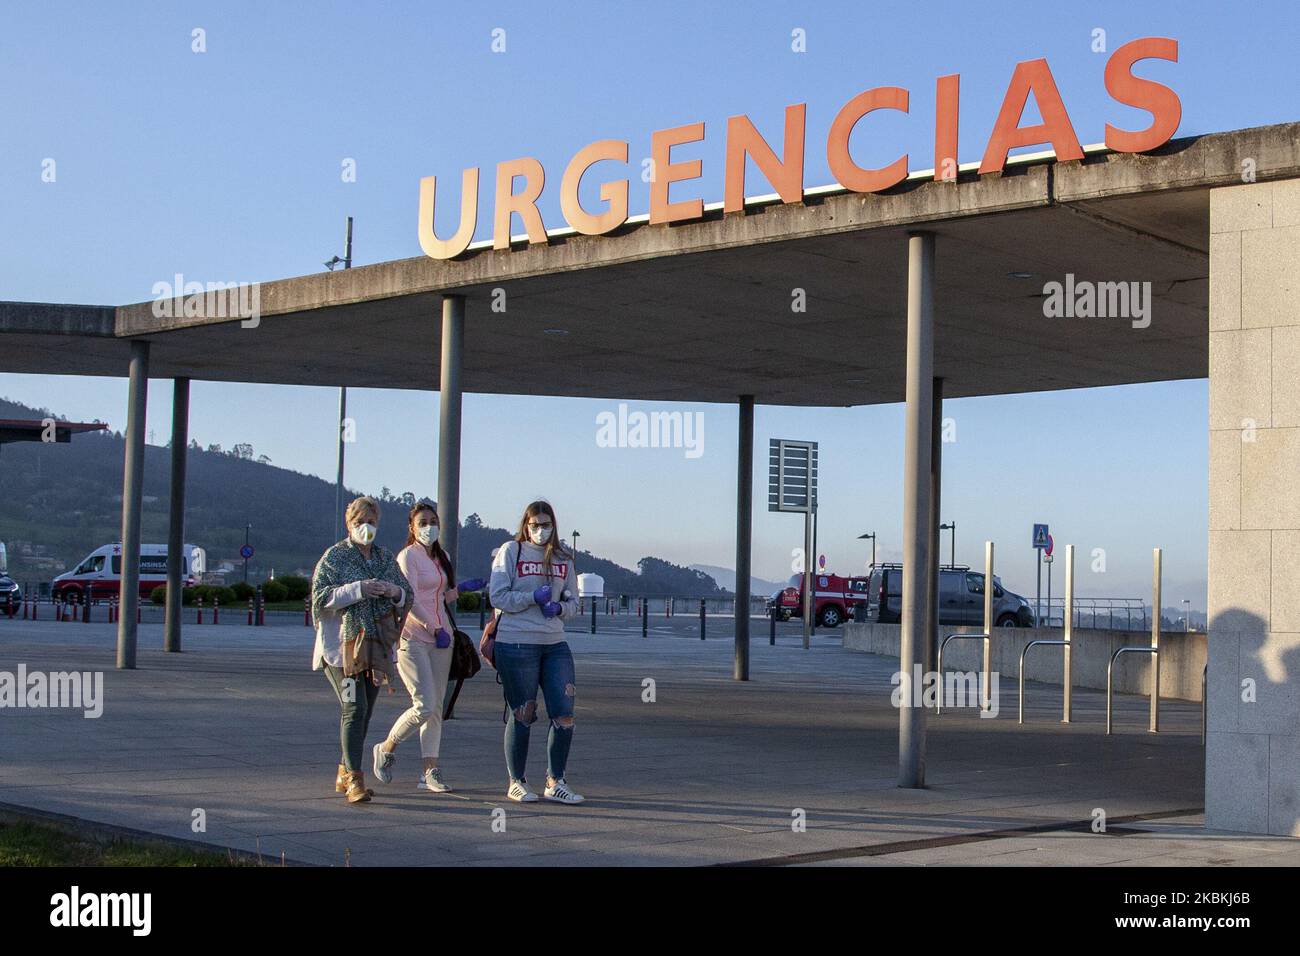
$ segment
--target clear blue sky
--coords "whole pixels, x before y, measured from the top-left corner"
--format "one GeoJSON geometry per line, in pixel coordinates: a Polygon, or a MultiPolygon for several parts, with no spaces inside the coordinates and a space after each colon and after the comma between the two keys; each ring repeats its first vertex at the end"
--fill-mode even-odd
{"type": "MultiPolygon", "coordinates": [[[[1106,30],[1108,51],[1140,35],[1177,37],[1180,63],[1148,63],[1142,71],[1180,93],[1183,135],[1297,120],[1295,62],[1300,16],[1294,3],[926,4],[923,13],[861,3],[563,4],[131,3],[50,3],[7,6],[0,14],[0,60],[7,92],[0,102],[1,299],[115,304],[149,299],[153,284],[180,271],[190,278],[253,281],[310,273],[342,248],[342,220],[355,216],[357,264],[420,254],[415,228],[417,180],[432,173],[451,183],[465,166],[479,165],[488,184],[496,161],[536,155],[551,175],[541,208],[549,226],[562,225],[554,185],[572,152],[596,138],[626,138],[634,159],[647,154],[652,130],[704,120],[703,182],[673,194],[720,200],[724,121],[741,112],[772,136],[788,103],[807,102],[810,145],[819,141],[843,101],[872,85],[900,85],[912,91],[912,115],[880,115],[853,143],[863,166],[887,162],[906,148],[916,169],[930,166],[934,79],[951,71],[962,74],[961,161],[979,160],[1015,61],[1046,55],[1082,143],[1100,142],[1105,122],[1141,129],[1147,115],[1111,103],[1101,82],[1106,56],[1091,52],[1093,29],[1106,30]],[[791,52],[791,30],[806,30],[807,53],[791,52]],[[195,27],[206,30],[207,53],[190,50],[195,27]],[[57,182],[40,181],[46,158],[57,161],[57,182]],[[357,182],[341,181],[341,163],[356,160],[357,182]],[[506,52],[490,50],[495,28],[505,30],[506,52]]],[[[958,520],[958,559],[978,564],[985,537],[1000,543],[1000,570],[1013,589],[1033,591],[1030,523],[1050,520],[1057,543],[1108,550],[1107,574],[1080,573],[1081,594],[1147,595],[1151,547],[1166,548],[1166,603],[1205,602],[1207,388],[1202,381],[949,402],[959,441],[945,448],[944,520],[958,520]]],[[[678,450],[597,448],[595,418],[614,402],[467,397],[462,508],[509,525],[525,500],[544,494],[590,547],[629,565],[648,553],[685,563],[734,564],[734,408],[678,405],[704,414],[705,454],[689,460],[678,450]],[[501,468],[502,446],[528,466],[501,468]]],[[[819,440],[823,449],[821,547],[835,570],[857,570],[867,554],[855,536],[876,529],[886,558],[900,554],[902,407],[845,409],[757,409],[756,447],[774,436],[819,440]]],[[[194,384],[190,433],[203,444],[249,442],[277,464],[328,477],[334,473],[335,389],[194,384]]],[[[349,486],[434,494],[437,394],[365,390],[349,395],[359,440],[350,450],[349,486]]],[[[124,380],[0,375],[0,395],[122,427],[124,380]]],[[[801,533],[797,517],[755,512],[755,574],[784,578],[801,533]]],[[[169,432],[169,382],[151,388],[149,426],[160,445],[169,432]]],[[[831,182],[823,151],[809,146],[806,185],[831,182]]],[[[646,211],[646,187],[633,179],[632,213],[646,211]]],[[[490,199],[484,195],[479,238],[490,228],[490,199]]]]}

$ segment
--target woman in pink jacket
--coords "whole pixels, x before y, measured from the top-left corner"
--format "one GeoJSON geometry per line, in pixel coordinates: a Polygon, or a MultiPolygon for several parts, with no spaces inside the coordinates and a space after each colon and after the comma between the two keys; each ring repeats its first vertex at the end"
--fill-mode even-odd
{"type": "Polygon", "coordinates": [[[447,605],[455,603],[460,590],[481,590],[485,583],[481,578],[463,582],[458,590],[451,561],[438,542],[439,526],[436,504],[423,499],[409,512],[407,545],[395,559],[412,587],[413,599],[399,642],[397,669],[411,697],[412,705],[397,719],[385,740],[373,747],[374,775],[382,784],[391,782],[396,746],[418,730],[424,769],[418,787],[435,793],[447,792],[451,789],[442,779],[438,763],[442,730],[444,702],[452,655],[452,624],[447,605]]]}

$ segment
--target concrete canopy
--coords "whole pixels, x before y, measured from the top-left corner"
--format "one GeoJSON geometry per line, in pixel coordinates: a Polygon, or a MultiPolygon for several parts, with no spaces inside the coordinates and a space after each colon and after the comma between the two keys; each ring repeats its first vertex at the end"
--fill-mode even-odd
{"type": "Polygon", "coordinates": [[[965,166],[956,183],[936,183],[921,173],[883,194],[861,195],[837,188],[813,191],[801,205],[762,200],[737,215],[710,208],[703,220],[668,226],[631,221],[612,236],[587,237],[556,229],[546,245],[497,251],[480,242],[455,261],[434,261],[424,256],[260,284],[260,325],[243,329],[237,319],[155,317],[153,301],[118,307],[0,303],[0,371],[122,376],[131,337],[151,341],[151,376],[223,381],[432,389],[438,381],[441,295],[453,292],[467,296],[464,391],[678,401],[732,402],[743,393],[764,404],[843,406],[903,400],[907,232],[924,229],[937,234],[936,375],[944,377],[947,398],[1204,377],[1208,374],[1209,191],[1239,181],[1248,159],[1259,181],[1300,176],[1300,122],[1176,140],[1152,154],[1130,155],[1094,149],[1081,161],[1058,163],[1049,155],[1013,161],[1002,174],[979,175],[965,166]],[[1148,329],[1121,318],[1045,318],[1043,284],[1069,275],[1077,280],[1151,282],[1152,318],[1148,329]],[[796,288],[806,294],[806,312],[791,310],[796,288]],[[505,292],[505,312],[490,309],[495,289],[505,292]]]}

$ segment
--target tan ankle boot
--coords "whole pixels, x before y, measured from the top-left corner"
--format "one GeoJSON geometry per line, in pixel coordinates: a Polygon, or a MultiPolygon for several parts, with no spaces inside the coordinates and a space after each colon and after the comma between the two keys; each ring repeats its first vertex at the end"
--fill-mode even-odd
{"type": "Polygon", "coordinates": [[[362,771],[352,771],[346,775],[346,798],[349,803],[368,802],[371,798],[371,792],[366,789],[362,771]]]}
{"type": "MultiPolygon", "coordinates": [[[[347,778],[348,772],[344,764],[339,764],[335,785],[336,792],[342,793],[346,793],[348,789],[347,778]]],[[[366,793],[370,796],[374,796],[374,789],[366,787],[366,793]]]]}

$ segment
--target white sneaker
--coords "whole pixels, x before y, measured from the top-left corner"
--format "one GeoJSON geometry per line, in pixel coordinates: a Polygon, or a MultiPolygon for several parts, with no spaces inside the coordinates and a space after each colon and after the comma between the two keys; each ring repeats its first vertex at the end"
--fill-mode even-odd
{"type": "Polygon", "coordinates": [[[584,801],[584,797],[568,788],[566,781],[562,778],[554,781],[544,789],[544,796],[547,800],[569,804],[578,804],[584,801]]]}
{"type": "Polygon", "coordinates": [[[442,793],[448,792],[452,789],[442,780],[439,768],[431,768],[426,770],[417,785],[417,789],[423,789],[435,792],[442,793]]]}
{"type": "Polygon", "coordinates": [[[395,764],[395,752],[385,752],[382,748],[382,742],[373,746],[373,769],[374,775],[381,783],[388,784],[392,779],[391,767],[395,764]]]}
{"type": "Polygon", "coordinates": [[[507,794],[508,799],[517,802],[526,803],[537,802],[539,798],[528,786],[525,781],[512,781],[507,794]]]}

